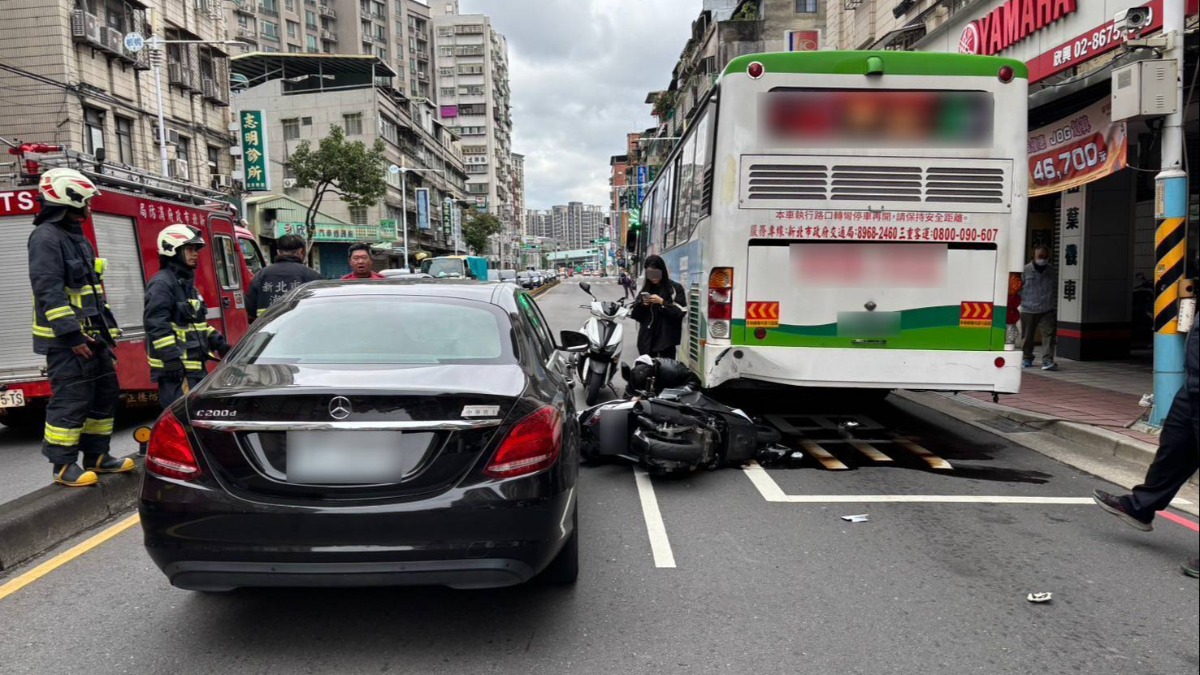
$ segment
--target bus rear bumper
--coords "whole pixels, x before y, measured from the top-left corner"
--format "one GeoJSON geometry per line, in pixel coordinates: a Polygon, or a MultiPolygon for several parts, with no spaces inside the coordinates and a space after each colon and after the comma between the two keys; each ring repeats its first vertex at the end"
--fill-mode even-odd
{"type": "Polygon", "coordinates": [[[706,387],[715,387],[738,380],[745,380],[801,387],[828,388],[864,388],[994,392],[999,393],[1018,393],[1021,374],[1020,352],[1014,351],[904,350],[734,346],[722,347],[710,344],[705,351],[704,382],[706,387]]]}

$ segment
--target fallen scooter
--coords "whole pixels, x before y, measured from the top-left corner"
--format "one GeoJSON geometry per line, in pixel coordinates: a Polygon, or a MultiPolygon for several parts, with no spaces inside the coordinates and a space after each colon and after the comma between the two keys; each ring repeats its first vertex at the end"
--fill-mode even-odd
{"type": "Polygon", "coordinates": [[[669,475],[730,466],[740,466],[764,453],[778,453],[779,432],[759,424],[744,412],[724,405],[699,391],[699,381],[679,362],[641,357],[633,368],[621,367],[628,385],[626,395],[632,398],[598,405],[580,414],[583,460],[596,463],[609,459],[621,459],[641,465],[652,475],[669,475]]]}

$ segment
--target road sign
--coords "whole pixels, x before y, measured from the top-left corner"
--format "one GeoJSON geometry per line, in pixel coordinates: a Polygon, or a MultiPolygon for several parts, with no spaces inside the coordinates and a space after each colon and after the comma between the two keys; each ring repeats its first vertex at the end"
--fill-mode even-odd
{"type": "Polygon", "coordinates": [[[124,35],[124,45],[127,50],[134,53],[140,52],[145,46],[145,40],[141,34],[136,32],[132,32],[124,35]]]}

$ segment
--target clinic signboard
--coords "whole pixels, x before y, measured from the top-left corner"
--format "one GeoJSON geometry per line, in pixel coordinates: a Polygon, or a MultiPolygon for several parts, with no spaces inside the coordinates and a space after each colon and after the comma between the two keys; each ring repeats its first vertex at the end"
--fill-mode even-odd
{"type": "Polygon", "coordinates": [[[267,160],[267,131],[264,121],[264,111],[243,111],[239,115],[243,164],[244,186],[247,192],[261,192],[270,191],[270,178],[267,160]]]}

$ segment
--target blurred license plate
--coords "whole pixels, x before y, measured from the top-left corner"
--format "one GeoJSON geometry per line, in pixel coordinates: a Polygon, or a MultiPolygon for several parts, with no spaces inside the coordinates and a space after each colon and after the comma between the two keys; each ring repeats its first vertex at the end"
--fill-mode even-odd
{"type": "Polygon", "coordinates": [[[26,405],[23,390],[0,391],[0,408],[7,408],[22,407],[26,405]]]}
{"type": "Polygon", "coordinates": [[[295,483],[347,484],[369,484],[398,482],[420,463],[433,438],[433,433],[402,433],[385,431],[292,431],[287,433],[287,481],[295,483]]]}
{"type": "Polygon", "coordinates": [[[901,314],[897,312],[839,312],[837,316],[837,333],[839,337],[864,338],[885,338],[899,335],[901,331],[901,314]]]}

